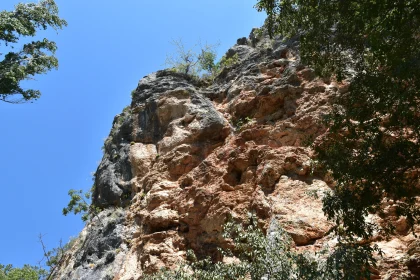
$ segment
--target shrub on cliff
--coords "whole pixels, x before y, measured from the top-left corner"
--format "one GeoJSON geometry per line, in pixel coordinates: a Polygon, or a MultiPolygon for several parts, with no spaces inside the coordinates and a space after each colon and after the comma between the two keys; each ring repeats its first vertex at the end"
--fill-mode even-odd
{"type": "Polygon", "coordinates": [[[215,45],[206,44],[203,46],[200,42],[193,48],[187,49],[181,40],[173,40],[172,43],[175,48],[175,53],[168,55],[167,56],[165,64],[175,71],[181,73],[193,76],[193,77],[213,80],[225,67],[229,67],[237,63],[239,58],[237,53],[230,57],[223,56],[220,60],[216,62],[217,55],[216,50],[217,44],[215,45]]]}
{"type": "Polygon", "coordinates": [[[181,39],[177,40],[173,40],[171,43],[175,48],[175,53],[167,55],[165,64],[167,65],[175,71],[185,74],[194,76],[198,76],[205,72],[210,74],[213,73],[215,66],[216,53],[216,49],[217,45],[204,44],[204,46],[200,43],[192,48],[187,49],[181,39]]]}
{"type": "Polygon", "coordinates": [[[224,237],[230,239],[233,243],[233,250],[220,250],[223,256],[231,258],[229,262],[212,262],[210,258],[199,261],[191,251],[187,255],[188,262],[180,265],[178,269],[172,270],[166,269],[153,275],[143,277],[147,280],[218,280],[251,279],[259,280],[263,279],[270,280],[320,280],[337,279],[344,280],[370,278],[370,270],[360,270],[361,264],[369,264],[373,261],[369,259],[370,247],[362,245],[358,247],[344,246],[332,252],[325,249],[316,253],[298,253],[292,249],[290,236],[278,225],[273,222],[266,236],[258,226],[257,218],[251,215],[246,227],[233,222],[228,222],[224,228],[224,237]]]}
{"type": "MultiPolygon", "coordinates": [[[[20,103],[36,99],[40,97],[40,91],[31,89],[25,90],[20,87],[20,82],[24,80],[32,79],[33,75],[45,73],[58,66],[58,61],[54,54],[57,48],[56,43],[45,38],[25,44],[19,51],[10,51],[5,54],[3,59],[0,63],[0,100],[5,102],[14,103],[20,103]]],[[[66,21],[58,17],[58,7],[53,0],[42,0],[38,3],[21,3],[16,6],[14,11],[0,11],[0,42],[2,49],[9,46],[13,49],[13,44],[17,43],[20,37],[35,37],[38,29],[46,30],[48,26],[57,30],[67,25],[66,21]]],[[[6,50],[2,50],[1,54],[6,50]]]]}

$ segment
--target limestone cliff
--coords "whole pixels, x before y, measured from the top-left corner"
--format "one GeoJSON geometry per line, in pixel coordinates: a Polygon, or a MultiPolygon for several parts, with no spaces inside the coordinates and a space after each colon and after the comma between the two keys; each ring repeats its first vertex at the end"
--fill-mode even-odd
{"type": "MultiPolygon", "coordinates": [[[[220,232],[227,216],[231,215],[238,220],[243,219],[248,212],[254,211],[260,219],[262,227],[266,226],[275,218],[290,235],[297,250],[316,250],[327,244],[335,244],[328,232],[332,225],[324,218],[321,201],[307,194],[314,191],[320,194],[332,186],[332,181],[312,171],[311,150],[306,145],[327,129],[320,124],[320,115],[329,109],[332,98],[347,91],[348,85],[316,78],[312,70],[300,64],[297,40],[271,39],[252,32],[249,38],[242,38],[226,53],[226,57],[239,57],[236,63],[224,69],[210,85],[181,74],[166,70],[153,73],[141,79],[134,93],[131,105],[115,117],[110,135],[105,142],[105,153],[96,173],[93,203],[103,209],[99,218],[88,223],[54,275],[54,279],[141,279],[142,274],[156,271],[163,266],[172,267],[184,258],[188,249],[194,250],[197,255],[218,258],[217,247],[227,245],[220,232]]],[[[377,235],[373,240],[384,250],[385,256],[380,262],[380,270],[376,272],[378,279],[403,279],[419,275],[420,243],[408,230],[404,219],[395,220],[395,206],[386,205],[384,219],[393,220],[398,232],[388,241],[377,235]]],[[[371,219],[382,220],[375,216],[371,219]]]]}

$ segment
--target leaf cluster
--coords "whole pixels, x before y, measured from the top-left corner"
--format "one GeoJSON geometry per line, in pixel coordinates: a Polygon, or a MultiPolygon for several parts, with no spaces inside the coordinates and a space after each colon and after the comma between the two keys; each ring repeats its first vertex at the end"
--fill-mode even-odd
{"type": "Polygon", "coordinates": [[[92,219],[93,217],[97,217],[102,223],[97,213],[101,212],[101,209],[89,203],[90,199],[91,199],[91,195],[94,189],[94,185],[88,192],[84,193],[83,190],[75,190],[73,189],[69,190],[68,195],[70,196],[70,200],[67,207],[63,208],[62,212],[65,217],[70,213],[73,213],[74,215],[81,214],[81,219],[85,222],[92,219]]]}
{"type": "Polygon", "coordinates": [[[224,68],[226,68],[230,67],[234,65],[239,62],[239,57],[237,53],[234,54],[230,56],[224,55],[215,65],[214,69],[212,73],[213,77],[214,77],[221,73],[224,68]]]}
{"type": "Polygon", "coordinates": [[[13,267],[10,263],[9,265],[4,265],[0,264],[0,280],[38,280],[43,279],[47,276],[47,272],[43,269],[36,266],[32,266],[28,265],[27,264],[20,268],[13,267]]]}
{"type": "Polygon", "coordinates": [[[10,47],[14,50],[14,44],[18,43],[19,39],[23,37],[32,37],[36,36],[39,29],[46,29],[50,27],[56,30],[60,29],[67,25],[66,21],[58,17],[58,7],[53,0],[42,0],[37,3],[17,4],[14,11],[0,11],[0,40],[1,54],[4,54],[4,58],[0,63],[0,100],[11,103],[19,103],[34,100],[40,97],[40,91],[31,89],[24,90],[19,83],[24,80],[31,79],[37,74],[42,74],[58,67],[58,60],[54,55],[57,48],[56,43],[45,38],[43,39],[24,44],[18,51],[10,51],[4,53],[6,47],[10,47]]]}

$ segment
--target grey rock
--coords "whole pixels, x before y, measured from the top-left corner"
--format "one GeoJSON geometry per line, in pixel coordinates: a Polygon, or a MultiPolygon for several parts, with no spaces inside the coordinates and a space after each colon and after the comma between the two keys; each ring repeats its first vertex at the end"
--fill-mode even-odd
{"type": "Polygon", "coordinates": [[[136,116],[138,126],[137,126],[134,141],[146,144],[157,144],[167,133],[168,127],[173,120],[182,118],[187,114],[194,116],[199,120],[200,126],[197,137],[201,140],[205,139],[207,140],[220,137],[217,133],[224,127],[225,122],[213,105],[203,94],[200,90],[199,85],[189,76],[169,71],[159,71],[143,78],[140,82],[134,95],[132,106],[139,108],[136,116]],[[168,108],[172,112],[165,112],[166,117],[160,117],[158,107],[164,98],[174,98],[179,100],[186,99],[190,99],[193,106],[178,104],[168,108]]]}
{"type": "Polygon", "coordinates": [[[93,194],[93,204],[102,208],[110,206],[115,206],[124,205],[125,201],[130,197],[131,191],[129,186],[129,182],[132,178],[131,169],[131,165],[129,161],[129,154],[130,142],[132,139],[133,122],[130,109],[126,108],[122,113],[114,118],[113,125],[110,134],[104,144],[104,155],[100,164],[95,174],[95,188],[93,194]]]}
{"type": "Polygon", "coordinates": [[[242,38],[237,39],[237,44],[240,45],[247,45],[248,43],[248,41],[246,37],[242,37],[242,38]]]}
{"type": "Polygon", "coordinates": [[[179,73],[169,70],[162,70],[157,72],[150,74],[142,78],[139,83],[133,95],[131,106],[133,108],[140,105],[144,102],[149,98],[160,94],[165,92],[176,88],[193,89],[201,83],[190,76],[185,74],[179,73]]]}
{"type": "Polygon", "coordinates": [[[195,82],[190,76],[174,72],[167,70],[163,70],[149,75],[143,78],[140,82],[133,96],[132,105],[131,103],[132,108],[137,108],[138,112],[136,117],[137,119],[138,125],[136,133],[134,137],[136,142],[141,142],[147,144],[152,143],[156,143],[161,140],[166,131],[168,123],[162,123],[157,114],[158,104],[161,97],[169,92],[175,93],[178,88],[180,94],[188,94],[196,91],[195,82]]]}
{"type": "Polygon", "coordinates": [[[73,251],[73,265],[57,271],[53,276],[53,279],[70,280],[92,280],[113,279],[120,269],[125,256],[129,249],[123,241],[132,239],[134,229],[124,225],[126,212],[123,208],[109,208],[98,214],[99,218],[95,217],[88,227],[85,236],[79,238],[76,244],[77,248],[73,251]]]}

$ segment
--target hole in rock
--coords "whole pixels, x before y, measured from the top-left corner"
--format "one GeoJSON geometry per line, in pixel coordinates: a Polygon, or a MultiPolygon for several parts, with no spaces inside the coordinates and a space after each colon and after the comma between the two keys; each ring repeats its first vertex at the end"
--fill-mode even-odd
{"type": "Polygon", "coordinates": [[[242,176],[242,171],[238,169],[230,169],[227,174],[225,174],[223,178],[225,182],[226,183],[232,186],[235,186],[240,184],[242,176]]]}

